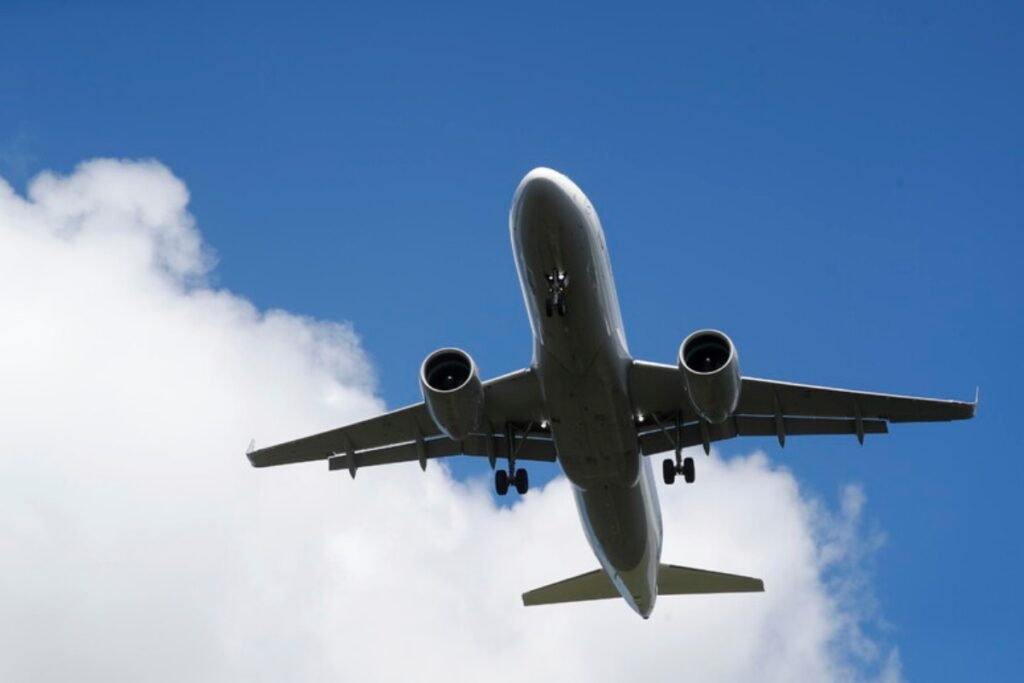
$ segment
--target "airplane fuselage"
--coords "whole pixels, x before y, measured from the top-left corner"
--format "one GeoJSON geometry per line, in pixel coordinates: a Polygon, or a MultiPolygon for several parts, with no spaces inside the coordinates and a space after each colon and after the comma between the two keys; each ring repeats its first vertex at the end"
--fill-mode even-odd
{"type": "Polygon", "coordinates": [[[583,192],[570,179],[550,169],[535,169],[522,180],[516,192],[510,216],[510,231],[516,265],[534,339],[532,365],[538,377],[559,462],[572,486],[581,521],[594,553],[625,601],[646,619],[655,605],[662,536],[661,516],[650,463],[639,453],[627,372],[632,359],[628,349],[606,244],[599,218],[583,192]]]}

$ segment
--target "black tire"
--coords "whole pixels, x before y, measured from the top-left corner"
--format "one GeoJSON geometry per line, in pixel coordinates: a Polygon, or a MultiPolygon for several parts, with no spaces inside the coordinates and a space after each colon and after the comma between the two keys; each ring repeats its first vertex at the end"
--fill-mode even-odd
{"type": "Polygon", "coordinates": [[[529,480],[527,471],[524,469],[518,469],[515,474],[515,486],[516,490],[519,495],[525,495],[529,488],[529,480]]]}
{"type": "Polygon", "coordinates": [[[692,457],[688,457],[683,460],[682,473],[687,484],[693,483],[695,479],[695,464],[692,457]]]}
{"type": "Polygon", "coordinates": [[[495,490],[498,496],[503,496],[507,494],[509,487],[509,477],[507,471],[503,469],[500,469],[495,471],[495,490]]]}
{"type": "Polygon", "coordinates": [[[564,317],[566,314],[566,302],[564,297],[559,299],[557,308],[560,316],[564,317]]]}
{"type": "Polygon", "coordinates": [[[546,302],[545,308],[547,317],[552,317],[554,310],[554,305],[552,299],[548,298],[546,302]]]}
{"type": "Polygon", "coordinates": [[[676,475],[675,462],[671,459],[665,459],[663,462],[663,478],[666,485],[671,485],[675,482],[676,475]]]}

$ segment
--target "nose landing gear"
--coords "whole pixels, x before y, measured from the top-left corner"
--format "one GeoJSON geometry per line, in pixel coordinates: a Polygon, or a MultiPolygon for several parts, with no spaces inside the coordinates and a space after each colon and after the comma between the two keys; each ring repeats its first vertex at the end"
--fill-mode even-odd
{"type": "Polygon", "coordinates": [[[545,309],[547,317],[551,317],[556,310],[559,316],[566,316],[566,305],[565,296],[569,281],[568,275],[564,271],[557,270],[546,275],[547,286],[549,295],[546,301],[545,309]]]}

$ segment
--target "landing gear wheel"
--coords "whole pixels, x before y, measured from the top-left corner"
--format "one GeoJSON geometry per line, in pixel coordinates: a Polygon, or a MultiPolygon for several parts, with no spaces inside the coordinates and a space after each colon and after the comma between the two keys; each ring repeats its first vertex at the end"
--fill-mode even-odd
{"type": "Polygon", "coordinates": [[[552,317],[554,310],[554,305],[552,299],[548,298],[545,305],[546,315],[548,317],[552,317]]]}
{"type": "Polygon", "coordinates": [[[519,495],[524,495],[528,491],[529,485],[528,472],[524,469],[517,469],[514,478],[514,482],[516,490],[519,495]]]}
{"type": "Polygon", "coordinates": [[[494,482],[497,495],[502,496],[507,494],[509,487],[509,477],[507,471],[500,469],[495,472],[495,477],[494,482]]]}
{"type": "Polygon", "coordinates": [[[564,317],[566,314],[566,303],[564,297],[559,298],[557,305],[558,315],[564,317]]]}
{"type": "Polygon", "coordinates": [[[680,474],[682,474],[687,484],[688,483],[693,483],[695,479],[695,464],[692,457],[688,457],[684,459],[680,474]]]}
{"type": "Polygon", "coordinates": [[[671,459],[665,459],[663,462],[663,478],[666,485],[671,485],[675,482],[676,474],[675,462],[671,459]]]}

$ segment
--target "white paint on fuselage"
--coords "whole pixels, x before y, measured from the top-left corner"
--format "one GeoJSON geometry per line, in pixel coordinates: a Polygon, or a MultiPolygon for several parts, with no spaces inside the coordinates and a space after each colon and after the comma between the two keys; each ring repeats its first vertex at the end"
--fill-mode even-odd
{"type": "Polygon", "coordinates": [[[583,192],[567,177],[551,169],[536,168],[525,176],[516,190],[510,214],[510,230],[514,256],[534,340],[533,367],[539,379],[549,423],[561,467],[573,485],[576,503],[588,541],[602,566],[630,606],[646,619],[655,603],[662,536],[662,520],[650,463],[640,454],[633,422],[634,412],[628,389],[629,353],[603,231],[597,214],[583,192]],[[566,315],[547,316],[545,303],[549,295],[546,274],[562,270],[569,278],[566,315]]]}

